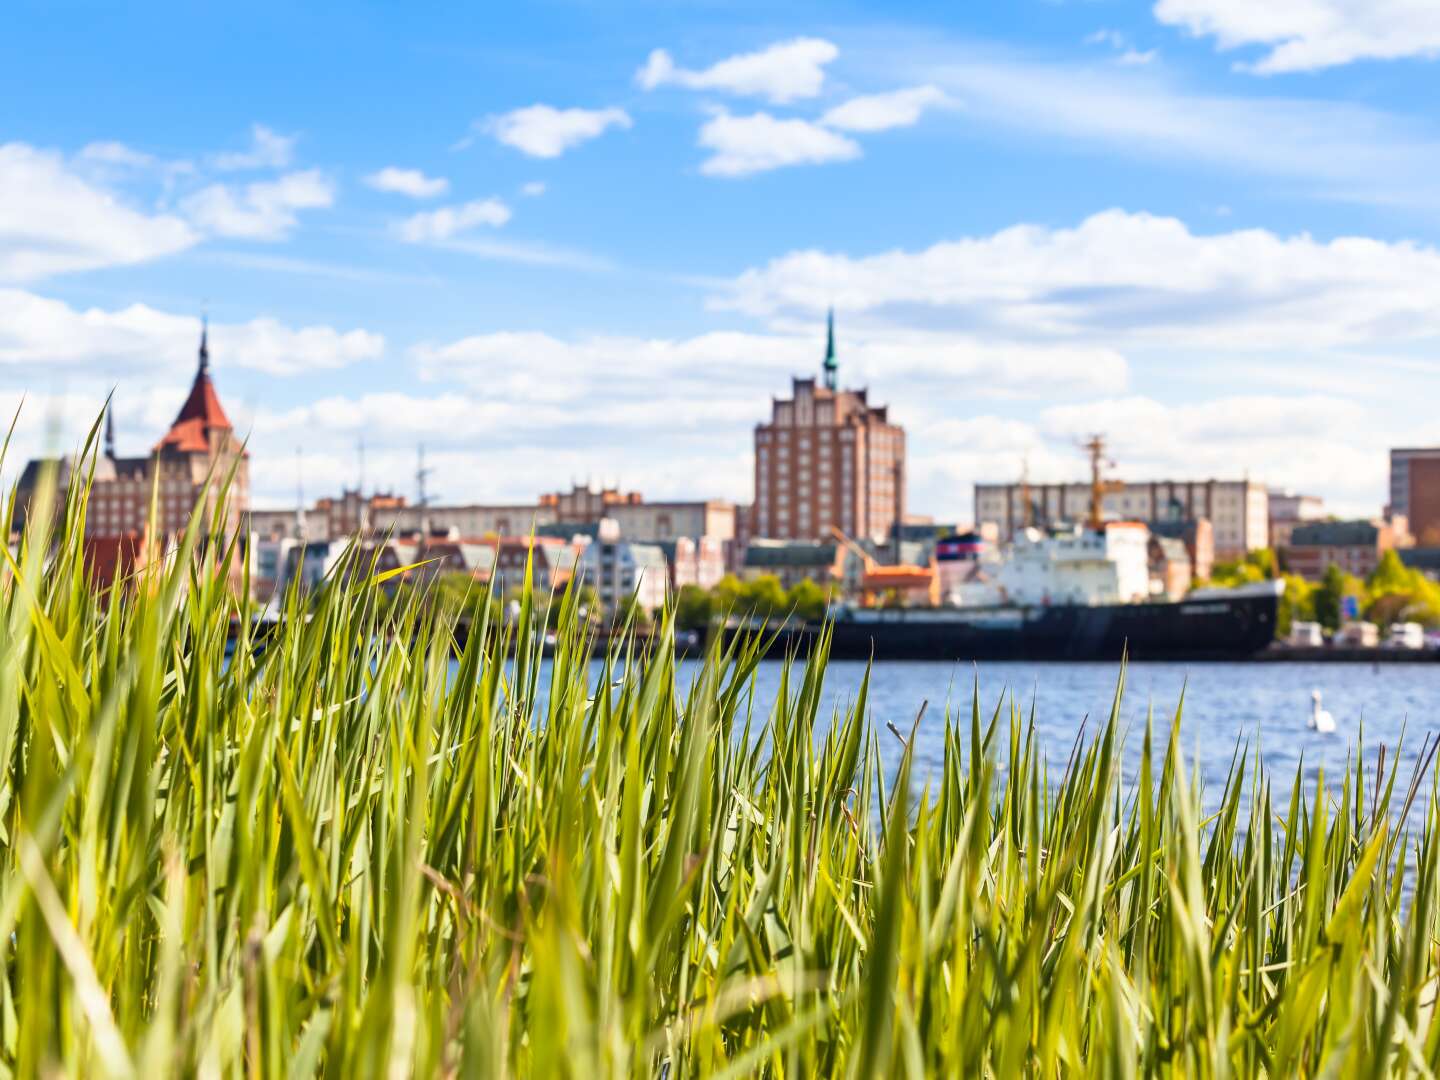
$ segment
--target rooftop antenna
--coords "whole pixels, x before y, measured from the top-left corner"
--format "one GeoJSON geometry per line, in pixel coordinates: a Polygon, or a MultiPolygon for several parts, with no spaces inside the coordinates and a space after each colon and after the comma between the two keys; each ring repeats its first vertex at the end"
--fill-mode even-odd
{"type": "Polygon", "coordinates": [[[417,466],[416,470],[417,496],[417,504],[420,509],[420,525],[422,536],[428,538],[430,531],[428,509],[430,499],[427,490],[427,478],[433,470],[425,465],[425,451],[424,444],[420,443],[417,449],[417,466]]]}
{"type": "Polygon", "coordinates": [[[358,506],[357,524],[360,532],[368,533],[370,528],[369,513],[369,507],[364,495],[365,475],[365,440],[362,432],[358,440],[358,473],[356,494],[358,506]]]}
{"type": "Polygon", "coordinates": [[[1033,524],[1033,507],[1030,489],[1029,477],[1028,454],[1022,456],[1022,463],[1020,483],[1022,503],[1022,517],[1023,527],[1029,529],[1033,524]]]}

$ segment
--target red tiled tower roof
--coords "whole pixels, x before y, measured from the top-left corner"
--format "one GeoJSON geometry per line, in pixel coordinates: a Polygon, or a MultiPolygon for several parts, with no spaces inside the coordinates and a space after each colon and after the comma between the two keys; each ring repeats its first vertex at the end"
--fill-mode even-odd
{"type": "Polygon", "coordinates": [[[202,331],[197,372],[189,394],[166,435],[155,446],[156,451],[169,449],[184,453],[194,452],[204,453],[210,450],[209,434],[212,429],[234,430],[221,405],[209,374],[208,325],[202,331]]]}

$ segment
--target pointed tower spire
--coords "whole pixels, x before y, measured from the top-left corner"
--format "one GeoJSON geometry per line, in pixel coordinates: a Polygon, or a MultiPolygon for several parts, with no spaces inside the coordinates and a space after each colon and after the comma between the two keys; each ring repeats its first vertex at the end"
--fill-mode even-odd
{"type": "Polygon", "coordinates": [[[825,387],[833,391],[838,389],[838,367],[835,349],[833,307],[830,307],[827,318],[827,345],[823,367],[825,387]]]}
{"type": "Polygon", "coordinates": [[[208,311],[202,314],[202,334],[199,349],[199,373],[208,373],[209,367],[208,334],[208,311]]]}
{"type": "Polygon", "coordinates": [[[112,460],[116,457],[115,446],[115,431],[113,415],[113,401],[106,404],[106,420],[104,436],[104,451],[106,456],[112,460]]]}

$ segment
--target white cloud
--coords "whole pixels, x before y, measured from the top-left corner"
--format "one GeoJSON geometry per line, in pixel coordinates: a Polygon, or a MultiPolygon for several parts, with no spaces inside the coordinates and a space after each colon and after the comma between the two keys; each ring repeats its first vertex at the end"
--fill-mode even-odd
{"type": "Polygon", "coordinates": [[[1140,50],[1132,46],[1128,37],[1119,31],[1103,28],[1084,37],[1084,43],[1088,45],[1108,45],[1116,52],[1115,63],[1124,66],[1141,66],[1151,64],[1158,56],[1158,50],[1140,50]]]}
{"type": "Polygon", "coordinates": [[[852,140],[820,126],[801,119],[780,119],[763,112],[747,116],[734,116],[722,110],[710,118],[700,129],[698,145],[714,152],[700,166],[701,172],[709,176],[738,177],[782,167],[850,160],[861,156],[861,147],[852,140]]]}
{"type": "Polygon", "coordinates": [[[555,158],[577,145],[597,137],[612,127],[627,129],[632,126],[631,118],[624,110],[613,107],[598,109],[568,108],[562,110],[545,104],[534,104],[492,118],[481,126],[502,143],[511,146],[532,157],[555,158]]]}
{"type": "Polygon", "coordinates": [[[1440,6],[1428,0],[1267,0],[1261,4],[1245,0],[1158,0],[1153,10],[1159,22],[1183,27],[1195,36],[1213,36],[1221,49],[1261,45],[1269,50],[1258,62],[1239,66],[1259,74],[1311,71],[1363,60],[1383,60],[1440,55],[1440,6]]]}
{"type": "MultiPolygon", "coordinates": [[[[290,409],[264,410],[256,416],[256,448],[305,444],[307,489],[334,470],[328,486],[353,482],[355,438],[365,433],[369,473],[382,484],[406,486],[413,472],[415,443],[424,442],[443,498],[460,500],[533,500],[537,493],[564,487],[572,478],[603,475],[643,491],[648,498],[749,497],[751,426],[768,412],[771,395],[788,393],[791,375],[817,373],[823,350],[823,327],[817,324],[804,336],[719,331],[682,339],[595,335],[566,339],[539,332],[497,332],[414,346],[407,356],[425,391],[340,394],[290,409]],[[476,469],[475,431],[486,432],[485,469],[476,469]]],[[[1032,413],[1036,393],[1122,394],[1126,391],[1125,361],[1115,351],[1096,348],[997,346],[942,334],[857,335],[844,328],[839,351],[844,384],[869,383],[872,400],[889,402],[893,414],[918,434],[955,410],[938,408],[962,385],[967,400],[1000,402],[1021,395],[1032,413]]],[[[293,487],[293,465],[280,453],[264,459],[257,449],[253,483],[261,498],[268,487],[281,503],[293,487]]],[[[926,491],[927,505],[954,499],[954,493],[926,491]]],[[[938,439],[925,443],[943,458],[952,445],[938,439]]]]}
{"type": "Polygon", "coordinates": [[[987,236],[945,242],[917,252],[895,251],[857,258],[814,251],[794,252],[741,275],[713,302],[762,317],[815,319],[830,305],[880,321],[902,318],[924,322],[926,310],[949,325],[1013,338],[1119,340],[1237,349],[1318,348],[1403,343],[1440,335],[1440,250],[1347,236],[1323,243],[1305,234],[1287,237],[1257,229],[1199,236],[1176,219],[1114,210],[1094,215],[1070,230],[1018,225],[987,236]]]}
{"type": "Polygon", "coordinates": [[[942,90],[934,86],[921,86],[889,92],[858,96],[828,110],[819,121],[825,126],[858,132],[873,132],[914,125],[925,108],[946,103],[948,99],[942,90]]]}
{"type": "Polygon", "coordinates": [[[136,150],[118,141],[95,141],[83,147],[78,156],[81,160],[103,164],[137,169],[150,167],[157,161],[152,155],[136,150]]]}
{"type": "MultiPolygon", "coordinates": [[[[17,289],[0,289],[0,369],[21,369],[33,373],[66,370],[79,374],[140,375],[186,370],[193,359],[200,332],[200,320],[137,304],[115,310],[74,308],[64,302],[17,289]]],[[[328,326],[290,327],[263,315],[243,323],[211,323],[210,345],[216,367],[246,368],[278,376],[333,369],[383,355],[384,337],[361,329],[340,331],[328,326]]]]}
{"type": "Polygon", "coordinates": [[[690,70],[676,66],[670,54],[664,49],[655,49],[636,75],[637,84],[648,91],[663,85],[675,85],[694,90],[716,90],[738,95],[761,96],[776,104],[784,104],[798,99],[814,97],[820,92],[825,78],[824,68],[839,55],[837,47],[826,39],[799,38],[772,45],[760,51],[732,56],[702,70],[690,70]]]}
{"type": "Polygon", "coordinates": [[[57,153],[40,150],[22,143],[0,144],[0,280],[25,281],[62,273],[143,262],[187,249],[197,242],[198,236],[183,220],[168,214],[150,214],[127,207],[108,191],[74,174],[57,153]]]}
{"type": "Polygon", "coordinates": [[[241,188],[212,184],[186,197],[180,207],[199,228],[220,236],[262,240],[283,239],[298,223],[297,210],[331,207],[334,201],[334,185],[318,170],[312,169],[283,175],[274,180],[253,182],[241,188]]]}
{"type": "Polygon", "coordinates": [[[449,188],[449,181],[442,177],[428,177],[420,170],[388,166],[365,177],[364,182],[373,189],[384,192],[404,195],[416,199],[432,198],[445,193],[449,188]]]}
{"type": "Polygon", "coordinates": [[[1141,394],[1055,406],[1021,418],[969,413],[911,427],[907,447],[911,486],[927,493],[950,492],[952,516],[969,517],[972,486],[978,482],[1015,482],[1026,464],[1032,484],[1084,481],[1087,467],[1076,443],[1096,431],[1105,432],[1117,463],[1116,476],[1132,480],[1238,478],[1248,476],[1268,485],[1322,494],[1332,512],[1359,516],[1376,514],[1385,492],[1386,449],[1395,433],[1386,429],[1385,410],[1315,393],[1291,396],[1224,395],[1194,402],[1168,403],[1141,394]]]}
{"type": "MultiPolygon", "coordinates": [[[[599,336],[569,342],[540,332],[499,332],[472,336],[445,344],[424,343],[411,349],[410,358],[423,381],[457,383],[513,403],[549,404],[572,403],[602,404],[606,411],[628,402],[644,409],[658,384],[675,398],[693,397],[693,412],[737,396],[744,402],[761,401],[793,373],[814,370],[824,345],[817,336],[713,332],[682,340],[599,336]],[[717,396],[716,372],[724,372],[729,390],[717,396]]],[[[882,334],[845,334],[842,364],[846,380],[883,382],[918,406],[930,398],[938,385],[954,379],[974,379],[973,396],[1005,398],[1060,392],[1117,393],[1127,386],[1127,366],[1122,354],[1107,348],[992,343],[957,334],[893,331],[882,334]]]]}
{"type": "Polygon", "coordinates": [[[1150,64],[1158,57],[1158,51],[1153,49],[1142,51],[1134,49],[1125,49],[1116,59],[1116,63],[1125,66],[1141,66],[1150,64]]]}
{"type": "Polygon", "coordinates": [[[520,190],[522,195],[529,197],[538,197],[544,194],[547,189],[546,183],[541,181],[531,181],[522,185],[520,190]]]}
{"type": "Polygon", "coordinates": [[[421,243],[445,241],[478,226],[500,227],[510,220],[511,210],[500,199],[488,198],[463,204],[415,214],[396,225],[397,234],[408,243],[421,243]]]}
{"type": "Polygon", "coordinates": [[[1440,200],[1433,178],[1440,170],[1440,137],[1432,126],[1361,105],[1323,100],[1274,97],[1229,97],[1192,91],[1158,65],[1139,66],[1051,64],[961,48],[949,48],[934,62],[921,58],[910,65],[916,74],[964,103],[967,117],[978,129],[985,125],[1005,132],[1028,131],[1053,150],[1057,140],[1070,140],[1125,157],[1215,165],[1257,182],[1269,178],[1283,183],[1285,193],[1298,192],[1329,199],[1436,207],[1440,200]]]}
{"type": "Polygon", "coordinates": [[[1125,35],[1113,29],[1102,29],[1089,34],[1083,40],[1086,45],[1108,45],[1118,50],[1127,47],[1127,39],[1125,35]]]}
{"type": "Polygon", "coordinates": [[[262,124],[252,124],[250,149],[240,152],[224,152],[213,155],[211,159],[212,166],[221,171],[240,171],[272,168],[277,169],[284,168],[290,164],[297,137],[281,135],[262,124]]]}

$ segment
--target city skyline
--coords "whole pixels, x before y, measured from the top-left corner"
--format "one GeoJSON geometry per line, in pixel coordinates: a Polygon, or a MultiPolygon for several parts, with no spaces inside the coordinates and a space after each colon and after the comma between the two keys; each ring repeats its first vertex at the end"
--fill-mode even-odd
{"type": "Polygon", "coordinates": [[[1062,5],[1038,0],[1004,12],[962,13],[920,4],[902,22],[877,5],[712,8],[539,6],[485,20],[455,7],[411,14],[248,6],[242,15],[155,5],[123,17],[89,5],[15,7],[0,43],[0,91],[48,107],[15,111],[0,132],[0,408],[28,399],[8,473],[45,448],[52,416],[62,421],[59,450],[78,442],[113,387],[120,452],[142,453],[175,414],[190,384],[201,310],[209,306],[215,379],[239,434],[249,434],[256,506],[293,503],[300,445],[308,498],[354,484],[362,437],[368,486],[412,491],[416,443],[425,442],[436,496],[453,502],[518,500],[586,476],[662,497],[751,499],[753,428],[796,377],[820,376],[826,308],[836,307],[840,385],[864,385],[907,431],[909,509],[947,519],[968,514],[973,483],[1014,481],[1024,458],[1036,483],[1081,479],[1077,435],[1108,431],[1123,476],[1240,477],[1316,493],[1340,514],[1371,515],[1387,498],[1388,447],[1436,443],[1423,388],[1440,368],[1440,199],[1429,182],[1440,162],[1440,128],[1410,105],[1435,78],[1440,14],[1379,28],[1331,0],[1305,6],[1334,16],[1310,25],[1296,5],[1262,28],[1217,0],[1062,5]]]}

